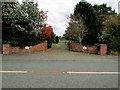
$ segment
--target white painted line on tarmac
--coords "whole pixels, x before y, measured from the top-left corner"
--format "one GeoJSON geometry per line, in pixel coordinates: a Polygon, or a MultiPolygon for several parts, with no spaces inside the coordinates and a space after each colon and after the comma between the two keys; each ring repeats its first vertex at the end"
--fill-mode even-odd
{"type": "Polygon", "coordinates": [[[86,71],[88,72],[80,71],[76,72],[72,71],[74,72],[65,72],[68,74],[120,74],[120,72],[92,72],[86,71]]]}
{"type": "Polygon", "coordinates": [[[27,71],[0,71],[0,73],[27,73],[27,71]]]}
{"type": "Polygon", "coordinates": [[[27,73],[25,74],[30,73],[32,73],[37,74],[35,73],[42,74],[61,74],[59,73],[68,74],[120,74],[120,72],[107,72],[103,71],[105,72],[93,71],[0,71],[0,73],[27,73]]]}

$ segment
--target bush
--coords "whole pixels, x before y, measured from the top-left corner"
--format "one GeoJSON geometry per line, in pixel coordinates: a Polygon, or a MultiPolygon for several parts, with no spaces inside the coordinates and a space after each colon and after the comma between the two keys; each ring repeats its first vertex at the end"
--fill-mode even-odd
{"type": "Polygon", "coordinates": [[[55,38],[55,43],[59,43],[59,37],[57,35],[55,38]]]}
{"type": "Polygon", "coordinates": [[[108,52],[113,52],[111,51],[116,52],[120,51],[120,24],[119,19],[120,21],[120,17],[116,16],[109,16],[105,22],[103,23],[104,25],[103,29],[101,33],[100,35],[99,33],[99,43],[106,43],[108,46],[108,52]]]}
{"type": "Polygon", "coordinates": [[[48,49],[51,48],[53,40],[51,39],[53,38],[47,38],[47,47],[48,49]]]}
{"type": "Polygon", "coordinates": [[[43,12],[40,12],[38,9],[38,5],[33,2],[24,2],[21,4],[17,3],[3,2],[2,5],[2,15],[3,25],[2,23],[3,27],[3,38],[2,43],[7,44],[5,43],[10,44],[16,46],[24,47],[25,46],[29,46],[37,44],[41,42],[40,39],[41,37],[39,36],[40,32],[39,30],[41,27],[42,23],[44,20],[42,16],[39,14],[43,14],[43,12]]]}

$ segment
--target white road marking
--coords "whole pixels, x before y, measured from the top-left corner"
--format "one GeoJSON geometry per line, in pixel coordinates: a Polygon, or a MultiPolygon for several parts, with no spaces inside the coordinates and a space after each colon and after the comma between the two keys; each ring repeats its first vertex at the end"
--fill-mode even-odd
{"type": "Polygon", "coordinates": [[[120,72],[88,72],[90,71],[86,72],[82,71],[74,72],[75,71],[71,72],[67,72],[65,73],[72,74],[120,74],[120,72]]]}
{"type": "Polygon", "coordinates": [[[0,73],[27,73],[27,71],[0,71],[0,73]]]}
{"type": "MultiPolygon", "coordinates": [[[[120,74],[120,72],[107,72],[103,71],[105,72],[93,71],[62,71],[64,72],[61,71],[56,71],[56,74],[58,72],[58,73],[69,74],[120,74]]],[[[0,71],[0,73],[51,73],[51,74],[55,72],[55,71],[0,71]]]]}

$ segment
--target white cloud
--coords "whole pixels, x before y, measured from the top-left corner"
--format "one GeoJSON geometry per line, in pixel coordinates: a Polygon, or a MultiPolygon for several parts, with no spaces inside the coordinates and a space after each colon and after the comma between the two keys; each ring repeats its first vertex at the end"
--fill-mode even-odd
{"type": "MultiPolygon", "coordinates": [[[[37,1],[39,5],[39,9],[44,11],[48,11],[48,19],[47,23],[52,26],[55,33],[56,34],[62,36],[64,32],[65,31],[68,24],[67,22],[68,20],[67,21],[66,16],[71,15],[69,14],[73,13],[75,5],[78,3],[79,3],[80,0],[38,0],[37,1]]],[[[118,1],[120,0],[85,0],[88,2],[92,4],[92,5],[96,4],[100,4],[107,3],[107,5],[112,7],[112,9],[113,9],[117,10],[115,11],[118,12],[118,1]]],[[[35,1],[37,0],[35,0],[33,0],[35,1]]]]}

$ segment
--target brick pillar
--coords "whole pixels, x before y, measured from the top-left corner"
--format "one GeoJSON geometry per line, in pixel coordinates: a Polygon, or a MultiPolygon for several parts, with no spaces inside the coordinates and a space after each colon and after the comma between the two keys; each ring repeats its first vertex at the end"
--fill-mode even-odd
{"type": "Polygon", "coordinates": [[[11,45],[9,44],[3,44],[3,54],[11,54],[12,52],[11,45]]]}
{"type": "Polygon", "coordinates": [[[69,50],[71,50],[71,40],[69,40],[69,50]]]}
{"type": "Polygon", "coordinates": [[[47,50],[47,39],[45,42],[45,50],[47,50]]]}
{"type": "Polygon", "coordinates": [[[105,44],[100,44],[100,55],[106,55],[107,51],[107,45],[105,44]]]}
{"type": "Polygon", "coordinates": [[[70,43],[69,48],[69,50],[73,50],[73,46],[74,42],[75,41],[71,40],[68,42],[70,43]]]}

